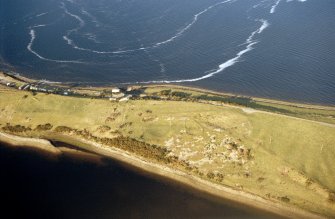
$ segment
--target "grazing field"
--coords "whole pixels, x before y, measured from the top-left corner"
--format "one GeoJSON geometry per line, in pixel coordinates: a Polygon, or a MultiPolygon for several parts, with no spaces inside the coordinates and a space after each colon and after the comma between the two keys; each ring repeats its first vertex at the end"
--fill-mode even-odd
{"type": "MultiPolygon", "coordinates": [[[[158,156],[163,156],[161,160],[155,160],[214,182],[258,195],[274,202],[297,206],[307,210],[329,216],[335,216],[335,169],[333,164],[335,155],[335,125],[324,123],[232,105],[216,105],[189,101],[157,100],[133,100],[126,102],[112,102],[105,99],[97,99],[59,96],[50,94],[37,94],[0,87],[0,126],[2,131],[30,137],[60,136],[52,133],[71,135],[78,135],[78,129],[82,136],[86,135],[90,138],[103,141],[107,139],[128,138],[135,142],[142,142],[165,150],[158,156]]],[[[309,114],[309,109],[300,108],[296,113],[303,112],[309,114]]],[[[328,109],[327,114],[335,113],[328,109]]],[[[201,95],[201,91],[197,91],[196,95],[201,95]]],[[[327,122],[325,118],[321,118],[323,122],[327,122]]],[[[136,154],[136,148],[131,150],[136,154]]]]}

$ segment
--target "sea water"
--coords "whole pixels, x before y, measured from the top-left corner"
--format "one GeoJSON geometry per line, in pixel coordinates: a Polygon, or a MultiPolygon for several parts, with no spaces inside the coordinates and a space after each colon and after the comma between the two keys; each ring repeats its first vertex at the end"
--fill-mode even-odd
{"type": "Polygon", "coordinates": [[[95,218],[201,218],[278,218],[278,216],[225,200],[215,200],[210,197],[188,189],[170,181],[148,175],[111,160],[105,160],[104,166],[78,161],[63,157],[58,160],[49,160],[33,151],[21,150],[15,150],[0,143],[0,198],[2,203],[1,208],[3,215],[9,215],[13,218],[80,218],[84,219],[95,218]]]}
{"type": "Polygon", "coordinates": [[[0,0],[0,68],[17,72],[25,76],[53,81],[95,85],[153,83],[172,83],[246,95],[310,103],[335,104],[335,54],[335,2],[331,0],[155,0],[67,0],[60,1],[51,0],[0,0]]]}

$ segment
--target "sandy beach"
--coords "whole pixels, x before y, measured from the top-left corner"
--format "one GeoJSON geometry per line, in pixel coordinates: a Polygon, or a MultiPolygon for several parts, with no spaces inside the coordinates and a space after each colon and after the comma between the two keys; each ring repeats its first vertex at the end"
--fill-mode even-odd
{"type": "Polygon", "coordinates": [[[0,142],[2,142],[12,146],[15,147],[25,148],[29,148],[34,149],[43,153],[46,153],[53,156],[57,156],[61,154],[63,152],[57,148],[52,145],[48,140],[25,137],[17,136],[0,132],[0,142]]]}

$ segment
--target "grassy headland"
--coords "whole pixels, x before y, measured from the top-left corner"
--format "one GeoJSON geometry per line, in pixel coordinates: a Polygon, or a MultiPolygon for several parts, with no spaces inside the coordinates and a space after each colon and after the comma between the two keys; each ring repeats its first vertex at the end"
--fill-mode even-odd
{"type": "Polygon", "coordinates": [[[335,169],[333,163],[335,155],[335,111],[332,107],[309,106],[259,100],[242,97],[229,96],[178,87],[150,87],[141,88],[141,92],[147,96],[126,102],[114,102],[101,98],[86,98],[22,91],[0,86],[0,127],[3,132],[21,136],[57,140],[106,155],[108,150],[123,152],[146,162],[180,172],[212,184],[238,191],[242,194],[252,194],[262,206],[266,200],[267,206],[280,206],[284,208],[277,208],[291,213],[280,212],[284,215],[294,216],[294,212],[301,216],[295,207],[318,214],[330,217],[335,217],[335,169]]]}

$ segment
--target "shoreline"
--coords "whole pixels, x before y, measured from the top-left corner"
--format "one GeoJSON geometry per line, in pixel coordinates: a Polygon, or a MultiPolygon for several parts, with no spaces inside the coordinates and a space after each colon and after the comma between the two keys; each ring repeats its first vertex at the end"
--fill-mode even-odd
{"type": "Polygon", "coordinates": [[[34,149],[39,152],[43,154],[47,154],[52,157],[56,158],[60,155],[61,155],[62,151],[55,147],[50,143],[50,141],[43,139],[31,138],[27,137],[23,137],[0,132],[0,143],[3,143],[15,148],[25,148],[34,149]]]}
{"type": "MultiPolygon", "coordinates": [[[[154,84],[156,83],[148,84],[134,84],[130,83],[126,85],[128,86],[150,88],[154,88],[158,87],[179,89],[187,91],[195,91],[207,94],[222,96],[231,97],[236,97],[249,98],[252,100],[257,101],[263,103],[277,104],[285,106],[289,106],[293,107],[310,109],[327,110],[335,110],[335,104],[331,104],[311,103],[300,101],[292,101],[281,99],[276,99],[264,97],[252,96],[235,93],[217,91],[206,88],[202,88],[197,86],[193,86],[181,85],[172,83],[170,84],[154,84]]],[[[64,87],[82,89],[90,89],[96,91],[101,90],[120,85],[123,84],[105,84],[100,86],[98,85],[84,85],[79,83],[73,82],[59,82],[47,81],[42,79],[40,80],[23,76],[17,73],[19,75],[15,75],[4,71],[2,73],[5,75],[21,82],[32,83],[41,81],[45,81],[48,84],[55,84],[59,86],[64,87]],[[79,85],[73,86],[70,84],[81,84],[79,85]]]]}
{"type": "Polygon", "coordinates": [[[312,103],[296,102],[292,102],[285,100],[266,98],[263,97],[249,96],[235,93],[223,92],[216,91],[205,88],[202,88],[194,86],[179,85],[173,84],[149,84],[144,86],[149,88],[154,87],[152,88],[159,87],[174,88],[189,91],[197,91],[202,93],[216,95],[220,96],[235,97],[249,98],[253,100],[265,103],[271,103],[276,104],[301,108],[312,109],[331,110],[335,110],[335,104],[331,105],[326,105],[312,103]]]}
{"type": "MultiPolygon", "coordinates": [[[[280,216],[291,218],[323,218],[322,216],[311,212],[277,202],[270,201],[253,194],[238,190],[211,182],[200,178],[179,170],[175,170],[169,167],[160,164],[147,161],[140,157],[116,148],[107,147],[101,144],[75,137],[67,136],[77,143],[76,147],[91,151],[93,153],[116,160],[130,167],[135,168],[155,177],[159,177],[165,179],[175,182],[191,189],[197,191],[207,194],[216,198],[223,199],[236,203],[240,203],[245,206],[266,212],[273,213],[280,216]],[[86,146],[81,146],[82,143],[86,146]]],[[[51,144],[49,140],[17,136],[0,132],[0,142],[4,142],[15,147],[19,146],[23,148],[26,147],[41,149],[54,155],[59,155],[63,152],[51,144]]]]}
{"type": "Polygon", "coordinates": [[[86,151],[81,150],[77,147],[78,148],[70,148],[62,145],[58,146],[53,145],[50,140],[36,138],[24,137],[19,136],[0,132],[0,144],[2,143],[6,146],[16,149],[25,149],[30,150],[48,158],[52,160],[56,160],[62,156],[72,158],[79,161],[92,163],[103,166],[104,164],[101,156],[97,154],[86,151]]]}

